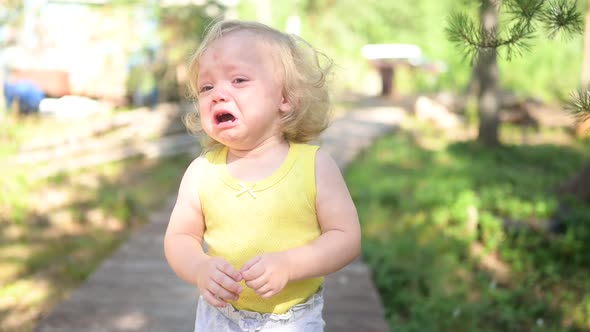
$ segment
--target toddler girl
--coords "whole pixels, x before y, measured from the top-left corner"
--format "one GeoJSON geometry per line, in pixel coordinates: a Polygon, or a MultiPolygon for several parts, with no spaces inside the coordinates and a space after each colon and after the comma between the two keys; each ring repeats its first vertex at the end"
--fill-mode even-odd
{"type": "Polygon", "coordinates": [[[198,304],[195,331],[323,331],[323,276],[339,270],[357,257],[360,251],[360,230],[357,213],[337,165],[328,154],[307,142],[316,138],[326,128],[329,118],[329,99],[325,81],[331,64],[321,65],[317,51],[302,39],[281,32],[259,23],[239,21],[219,21],[212,26],[190,62],[190,88],[198,103],[198,109],[187,117],[186,124],[193,132],[204,131],[202,145],[205,152],[189,165],[181,181],[178,196],[165,236],[165,251],[168,262],[178,276],[199,288],[201,296],[198,304]],[[204,241],[207,247],[206,253],[202,248],[204,241]]]}

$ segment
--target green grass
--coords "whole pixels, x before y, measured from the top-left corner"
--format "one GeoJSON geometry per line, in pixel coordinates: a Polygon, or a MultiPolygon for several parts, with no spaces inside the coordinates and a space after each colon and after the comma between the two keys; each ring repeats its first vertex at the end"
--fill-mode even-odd
{"type": "Polygon", "coordinates": [[[182,174],[192,157],[185,155],[158,160],[147,160],[139,157],[72,172],[59,174],[47,179],[35,180],[27,175],[39,170],[43,164],[16,166],[4,161],[32,142],[43,142],[82,132],[89,126],[86,122],[66,122],[38,117],[18,117],[9,115],[1,119],[0,144],[0,204],[0,331],[32,331],[40,318],[90,275],[102,261],[107,257],[138,227],[145,223],[150,213],[161,208],[176,191],[182,174]]]}
{"type": "Polygon", "coordinates": [[[574,205],[565,223],[569,226],[565,234],[552,236],[529,230],[505,230],[502,221],[508,219],[524,224],[541,225],[549,220],[559,206],[559,201],[551,189],[580,169],[588,155],[583,148],[547,145],[522,146],[510,145],[495,149],[487,149],[470,142],[455,143],[445,142],[441,134],[427,132],[417,136],[402,132],[381,140],[348,169],[346,178],[360,215],[363,231],[363,256],[372,269],[374,280],[380,293],[392,331],[590,331],[590,208],[574,205]],[[479,246],[495,264],[487,264],[472,251],[479,246]],[[437,141],[437,149],[423,148],[421,142],[429,139],[437,141]],[[503,266],[508,272],[508,278],[501,278],[499,271],[503,266]],[[478,225],[475,232],[468,221],[475,219],[478,225]]]}
{"type": "Polygon", "coordinates": [[[148,160],[137,158],[56,176],[46,180],[35,182],[24,178],[4,177],[2,183],[16,190],[6,191],[11,195],[9,201],[3,199],[0,206],[0,315],[0,331],[32,331],[42,314],[46,313],[91,274],[104,258],[108,257],[128,236],[132,231],[146,222],[150,212],[160,209],[176,191],[184,170],[192,158],[186,154],[175,157],[159,160],[148,160]],[[50,210],[40,210],[45,199],[51,200],[51,195],[65,194],[75,198],[50,210]]]}

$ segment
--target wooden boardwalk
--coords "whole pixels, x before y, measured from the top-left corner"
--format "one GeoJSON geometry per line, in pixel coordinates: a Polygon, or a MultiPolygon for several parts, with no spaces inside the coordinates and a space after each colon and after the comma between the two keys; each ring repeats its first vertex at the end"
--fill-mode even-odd
{"type": "MultiPolygon", "coordinates": [[[[175,276],[166,262],[163,251],[163,236],[173,204],[170,200],[166,208],[150,217],[150,222],[137,232],[112,256],[105,261],[92,276],[42,320],[37,330],[41,332],[158,331],[193,331],[198,291],[175,276]]],[[[327,324],[326,331],[331,332],[385,332],[389,329],[384,317],[383,309],[366,265],[360,259],[326,279],[324,318],[327,324]]],[[[395,129],[403,115],[403,110],[388,107],[382,107],[353,112],[335,121],[320,139],[321,147],[329,152],[343,170],[365,148],[371,145],[375,139],[395,129]]]]}

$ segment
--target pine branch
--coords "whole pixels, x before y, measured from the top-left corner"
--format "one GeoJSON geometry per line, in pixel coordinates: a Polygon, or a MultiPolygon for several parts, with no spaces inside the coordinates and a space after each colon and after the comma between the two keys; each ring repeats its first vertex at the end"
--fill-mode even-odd
{"type": "Polygon", "coordinates": [[[505,0],[504,4],[506,8],[506,13],[510,15],[512,18],[521,19],[521,18],[529,22],[540,19],[541,13],[545,0],[505,0]]]}
{"type": "Polygon", "coordinates": [[[456,12],[450,14],[447,20],[448,23],[445,31],[449,40],[450,41],[458,46],[458,49],[463,50],[464,58],[469,58],[472,63],[477,56],[480,48],[480,44],[478,36],[478,29],[476,29],[474,21],[465,14],[456,12]]]}
{"type": "Polygon", "coordinates": [[[582,33],[582,25],[583,21],[582,14],[577,9],[577,1],[557,0],[552,1],[548,1],[549,5],[543,10],[540,21],[543,22],[548,33],[549,38],[553,38],[558,34],[567,39],[577,33],[582,33]]]}
{"type": "MultiPolygon", "coordinates": [[[[486,29],[483,24],[479,24],[477,28],[475,23],[465,13],[453,13],[449,16],[446,31],[449,41],[457,45],[464,53],[464,57],[470,58],[472,64],[482,53],[502,48],[506,49],[506,56],[509,61],[514,54],[521,55],[530,49],[528,42],[533,37],[533,28],[530,20],[519,18],[506,33],[507,37],[500,38],[497,28],[486,29]]],[[[517,4],[522,1],[531,2],[531,0],[512,0],[514,6],[520,10],[528,10],[526,4],[517,4]]]]}
{"type": "Polygon", "coordinates": [[[517,20],[516,23],[511,26],[506,34],[508,37],[500,39],[497,48],[504,48],[506,53],[506,59],[510,61],[513,56],[521,56],[525,53],[530,51],[531,47],[530,42],[534,35],[534,29],[530,20],[517,20]]]}
{"type": "Polygon", "coordinates": [[[576,9],[576,0],[505,0],[503,3],[505,12],[509,17],[507,28],[500,32],[497,28],[485,29],[481,24],[477,26],[465,13],[453,13],[449,16],[446,31],[449,40],[463,50],[464,56],[470,58],[472,64],[482,52],[498,49],[504,50],[506,59],[510,60],[515,56],[521,56],[525,53],[530,51],[530,42],[534,35],[536,30],[535,22],[540,22],[544,25],[549,37],[553,38],[559,34],[565,37],[569,37],[582,32],[582,14],[576,9]]]}
{"type": "Polygon", "coordinates": [[[569,99],[566,103],[565,108],[571,115],[575,117],[578,122],[583,122],[590,119],[590,90],[579,89],[579,90],[572,92],[569,99]]]}

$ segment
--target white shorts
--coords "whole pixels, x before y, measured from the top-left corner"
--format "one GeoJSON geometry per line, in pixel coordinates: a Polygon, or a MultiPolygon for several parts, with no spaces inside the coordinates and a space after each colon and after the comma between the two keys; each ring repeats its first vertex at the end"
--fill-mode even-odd
{"type": "Polygon", "coordinates": [[[261,313],[243,310],[237,310],[231,305],[221,308],[214,307],[207,303],[202,296],[199,299],[197,309],[195,325],[195,332],[246,332],[261,331],[284,332],[323,332],[325,323],[322,317],[322,311],[324,302],[323,297],[323,286],[318,292],[311,297],[305,302],[294,306],[287,312],[283,314],[261,313]]]}

